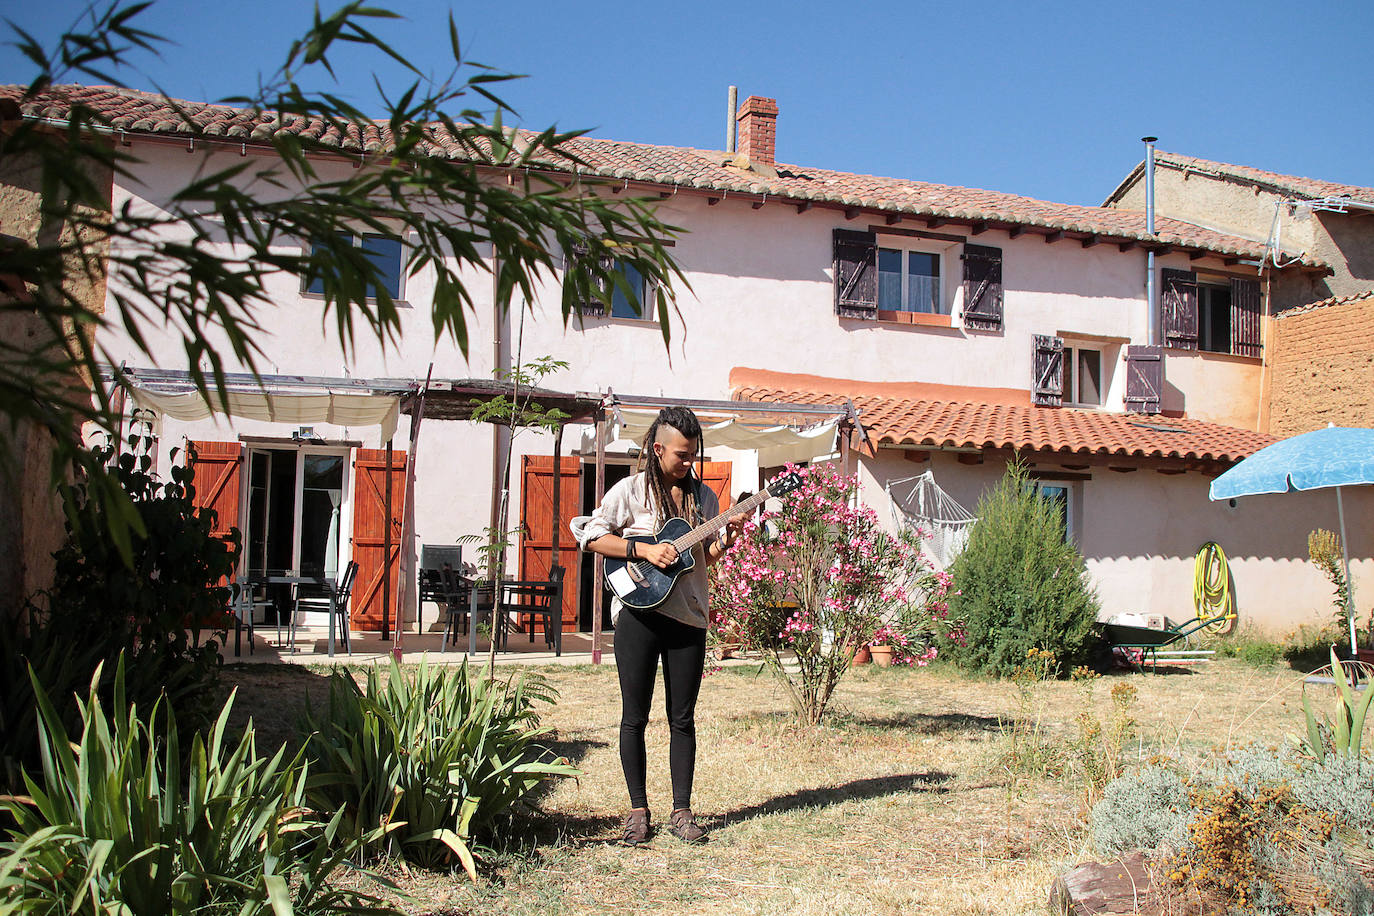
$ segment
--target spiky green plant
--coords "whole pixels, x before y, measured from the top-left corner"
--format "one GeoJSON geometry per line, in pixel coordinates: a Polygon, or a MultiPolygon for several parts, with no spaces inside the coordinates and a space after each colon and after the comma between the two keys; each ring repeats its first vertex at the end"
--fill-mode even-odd
{"type": "Polygon", "coordinates": [[[369,670],[364,689],[346,672],[336,671],[331,678],[328,706],[319,714],[308,708],[303,725],[311,733],[306,749],[313,768],[309,798],[320,809],[337,810],[351,834],[362,839],[365,856],[395,855],[429,867],[458,861],[475,880],[474,841],[546,779],[580,774],[565,758],[552,759],[536,742],[548,729],[539,726],[533,704],[551,701],[557,696],[545,679],[531,672],[506,683],[475,675],[465,663],[454,670],[421,662],[412,680],[393,661],[384,683],[377,666],[369,670]]]}
{"type": "Polygon", "coordinates": [[[1331,668],[1339,696],[1339,702],[1334,719],[1323,714],[1319,722],[1305,691],[1302,698],[1306,724],[1304,748],[1322,763],[1330,752],[1338,757],[1359,758],[1364,728],[1374,694],[1374,687],[1366,686],[1362,695],[1358,695],[1352,684],[1354,678],[1347,678],[1344,666],[1338,658],[1333,647],[1330,651],[1331,668]]]}
{"type": "Polygon", "coordinates": [[[123,657],[115,673],[113,701],[108,715],[99,700],[98,671],[80,708],[81,729],[71,740],[46,692],[35,681],[34,690],[40,714],[41,777],[26,779],[27,796],[0,796],[0,808],[12,822],[0,847],[0,912],[135,914],[300,914],[348,912],[394,913],[370,895],[331,887],[327,877],[347,861],[354,848],[338,814],[325,823],[306,806],[307,771],[299,756],[288,758],[284,747],[269,758],[258,755],[251,723],[235,741],[227,726],[232,697],[206,734],[195,734],[189,753],[183,756],[173,714],[159,702],[142,719],[136,706],[126,701],[123,657]],[[164,716],[156,733],[149,723],[164,716]]]}

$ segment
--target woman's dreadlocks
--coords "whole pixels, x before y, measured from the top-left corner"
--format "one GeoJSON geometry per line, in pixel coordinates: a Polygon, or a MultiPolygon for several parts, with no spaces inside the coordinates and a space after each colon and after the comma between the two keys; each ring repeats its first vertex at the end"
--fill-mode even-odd
{"type": "Polygon", "coordinates": [[[691,409],[681,406],[664,407],[649,428],[642,443],[641,457],[645,462],[647,500],[660,524],[667,519],[673,502],[656,453],[653,447],[660,425],[670,426],[688,439],[697,442],[697,458],[693,470],[680,484],[683,497],[676,502],[689,522],[696,524],[702,522],[699,497],[700,477],[695,467],[704,463],[704,439],[699,421],[691,409]]]}

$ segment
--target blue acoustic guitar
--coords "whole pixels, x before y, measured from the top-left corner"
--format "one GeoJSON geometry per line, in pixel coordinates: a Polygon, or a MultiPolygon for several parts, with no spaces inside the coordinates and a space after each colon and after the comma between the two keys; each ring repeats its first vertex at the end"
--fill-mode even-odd
{"type": "Polygon", "coordinates": [[[693,530],[684,519],[676,517],[668,519],[654,536],[629,536],[624,539],[637,544],[653,544],[672,543],[679,558],[663,570],[644,559],[631,560],[611,558],[604,558],[604,575],[608,586],[625,606],[639,610],[647,610],[659,606],[667,599],[680,576],[695,567],[694,547],[718,534],[732,518],[751,512],[771,497],[786,495],[801,486],[801,478],[793,472],[777,477],[761,491],[731,507],[693,530]]]}

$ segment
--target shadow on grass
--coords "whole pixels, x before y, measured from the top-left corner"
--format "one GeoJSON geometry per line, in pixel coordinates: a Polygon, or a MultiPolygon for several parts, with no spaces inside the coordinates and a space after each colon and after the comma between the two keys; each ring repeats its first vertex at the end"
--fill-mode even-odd
{"type": "Polygon", "coordinates": [[[843,784],[798,790],[757,803],[721,813],[718,818],[711,818],[719,827],[755,818],[798,810],[832,806],[848,801],[864,800],[908,792],[946,794],[951,790],[942,785],[954,778],[951,774],[940,772],[927,772],[856,779],[843,784]]]}
{"type": "Polygon", "coordinates": [[[867,729],[884,730],[900,729],[914,732],[922,735],[963,734],[993,732],[998,730],[1000,722],[996,716],[983,716],[960,713],[941,713],[935,714],[910,712],[881,716],[847,714],[836,717],[834,724],[838,726],[850,725],[867,729]]]}

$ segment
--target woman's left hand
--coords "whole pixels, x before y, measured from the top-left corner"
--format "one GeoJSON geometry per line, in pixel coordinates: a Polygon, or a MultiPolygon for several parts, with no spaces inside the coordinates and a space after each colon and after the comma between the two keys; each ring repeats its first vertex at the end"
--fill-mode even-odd
{"type": "Polygon", "coordinates": [[[740,535],[746,522],[745,516],[738,516],[728,521],[720,541],[720,546],[722,550],[727,550],[733,545],[740,535]]]}

